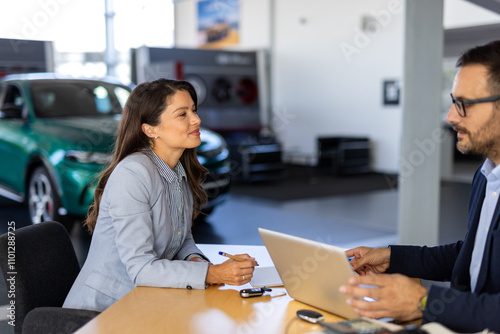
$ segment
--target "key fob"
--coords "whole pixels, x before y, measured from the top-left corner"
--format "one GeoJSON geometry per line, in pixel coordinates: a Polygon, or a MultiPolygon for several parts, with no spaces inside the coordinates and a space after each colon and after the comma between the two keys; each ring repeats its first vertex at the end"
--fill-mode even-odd
{"type": "Polygon", "coordinates": [[[324,320],[324,316],[320,313],[312,310],[306,309],[301,309],[296,312],[297,316],[301,319],[311,323],[316,323],[324,320]]]}
{"type": "Polygon", "coordinates": [[[265,293],[264,292],[261,288],[256,288],[252,289],[246,289],[240,290],[240,296],[244,298],[247,298],[261,296],[265,293]]]}

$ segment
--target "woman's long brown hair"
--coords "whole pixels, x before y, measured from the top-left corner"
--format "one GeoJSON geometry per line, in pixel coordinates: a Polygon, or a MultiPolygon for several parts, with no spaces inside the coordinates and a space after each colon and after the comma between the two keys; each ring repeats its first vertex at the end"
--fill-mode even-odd
{"type": "MultiPolygon", "coordinates": [[[[164,79],[159,79],[154,81],[141,83],[133,90],[124,107],[119,125],[111,163],[101,174],[95,190],[94,201],[90,207],[84,224],[92,234],[97,222],[100,203],[105,186],[111,174],[118,164],[127,156],[151,146],[152,140],[142,132],[141,125],[145,123],[155,127],[160,121],[160,116],[166,108],[168,99],[179,91],[187,91],[197,107],[197,96],[193,87],[189,82],[164,79]]],[[[208,171],[198,161],[195,148],[184,150],[180,160],[187,174],[187,179],[193,198],[193,220],[201,211],[203,205],[207,199],[207,195],[201,185],[208,171]]]]}

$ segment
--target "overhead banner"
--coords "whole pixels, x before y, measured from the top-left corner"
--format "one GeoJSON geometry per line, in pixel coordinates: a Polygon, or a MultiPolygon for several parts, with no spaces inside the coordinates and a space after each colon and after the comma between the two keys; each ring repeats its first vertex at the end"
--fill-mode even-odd
{"type": "Polygon", "coordinates": [[[239,0],[207,0],[198,2],[198,24],[199,48],[212,48],[214,49],[223,48],[228,45],[233,45],[239,43],[239,0]]]}

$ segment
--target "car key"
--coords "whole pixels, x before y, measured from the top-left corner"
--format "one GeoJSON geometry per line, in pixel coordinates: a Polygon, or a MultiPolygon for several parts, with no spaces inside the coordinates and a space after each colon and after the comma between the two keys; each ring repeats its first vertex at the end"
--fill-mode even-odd
{"type": "Polygon", "coordinates": [[[244,298],[247,298],[261,296],[267,291],[272,291],[272,289],[267,288],[263,287],[265,288],[260,288],[246,289],[240,290],[240,296],[244,298]]]}

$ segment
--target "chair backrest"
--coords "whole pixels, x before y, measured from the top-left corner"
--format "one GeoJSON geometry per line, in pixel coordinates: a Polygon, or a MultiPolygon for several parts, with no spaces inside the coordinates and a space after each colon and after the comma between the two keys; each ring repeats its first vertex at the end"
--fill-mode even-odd
{"type": "Polygon", "coordinates": [[[15,332],[20,334],[26,313],[37,307],[48,306],[61,307],[80,270],[79,264],[70,238],[64,226],[57,222],[51,221],[21,228],[12,233],[7,233],[0,236],[0,266],[6,283],[7,291],[14,291],[15,298],[9,298],[9,302],[15,301],[15,332]]]}

